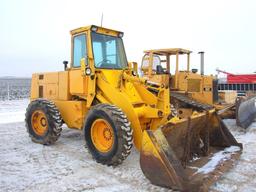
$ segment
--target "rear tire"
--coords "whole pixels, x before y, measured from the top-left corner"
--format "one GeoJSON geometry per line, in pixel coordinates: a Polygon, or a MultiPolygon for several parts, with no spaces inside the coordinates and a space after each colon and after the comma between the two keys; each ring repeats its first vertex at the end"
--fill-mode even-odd
{"type": "MultiPolygon", "coordinates": [[[[116,166],[122,163],[130,153],[133,143],[132,129],[131,129],[129,120],[128,120],[126,115],[123,113],[121,109],[113,105],[105,104],[98,104],[92,108],[89,112],[87,116],[85,121],[84,132],[85,140],[88,148],[93,157],[97,162],[102,164],[116,166]],[[110,133],[112,133],[112,137],[104,138],[105,130],[111,130],[110,133]],[[102,131],[92,131],[98,129],[103,126],[102,131]],[[114,139],[113,140],[112,144],[108,144],[110,139],[114,139]],[[103,147],[101,147],[101,143],[103,143],[103,147]],[[104,143],[105,138],[106,142],[104,143]]],[[[109,136],[109,133],[105,135],[109,136]]]]}
{"type": "Polygon", "coordinates": [[[61,115],[59,111],[53,102],[45,99],[38,99],[33,101],[28,105],[25,116],[25,124],[30,137],[33,142],[48,145],[55,143],[58,139],[62,130],[61,126],[63,121],[61,117],[61,115]]]}

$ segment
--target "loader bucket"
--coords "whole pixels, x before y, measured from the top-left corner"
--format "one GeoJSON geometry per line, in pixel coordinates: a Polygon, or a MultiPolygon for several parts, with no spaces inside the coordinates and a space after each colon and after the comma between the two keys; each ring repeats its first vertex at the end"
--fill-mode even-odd
{"type": "Polygon", "coordinates": [[[244,128],[246,128],[255,120],[256,116],[256,96],[248,98],[247,99],[243,98],[237,98],[236,103],[236,124],[241,127],[244,128]]]}
{"type": "Polygon", "coordinates": [[[211,114],[200,114],[175,123],[168,123],[154,131],[146,130],[143,132],[142,147],[140,158],[140,165],[144,174],[151,182],[153,184],[164,187],[184,191],[208,191],[208,189],[224,172],[231,168],[235,161],[240,156],[242,149],[242,144],[238,143],[222,121],[215,112],[211,114]]]}

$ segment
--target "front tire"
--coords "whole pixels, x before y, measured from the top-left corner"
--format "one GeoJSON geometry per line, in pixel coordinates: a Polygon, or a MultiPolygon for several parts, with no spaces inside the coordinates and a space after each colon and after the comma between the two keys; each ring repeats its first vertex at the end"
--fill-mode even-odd
{"type": "Polygon", "coordinates": [[[113,105],[105,104],[98,104],[89,111],[85,121],[84,132],[85,140],[88,148],[93,157],[97,162],[102,164],[115,166],[121,164],[124,159],[130,154],[133,142],[132,130],[130,126],[130,123],[126,116],[121,109],[113,105]]]}
{"type": "Polygon", "coordinates": [[[27,108],[25,118],[25,124],[30,137],[33,142],[48,145],[55,143],[58,139],[62,130],[61,125],[62,127],[62,120],[61,115],[59,111],[53,102],[45,99],[39,99],[32,101],[27,108]]]}

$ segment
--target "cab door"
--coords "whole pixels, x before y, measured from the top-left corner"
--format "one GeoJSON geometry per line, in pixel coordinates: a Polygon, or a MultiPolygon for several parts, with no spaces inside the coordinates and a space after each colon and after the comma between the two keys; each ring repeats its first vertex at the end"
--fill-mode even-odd
{"type": "Polygon", "coordinates": [[[72,50],[71,69],[69,74],[70,76],[70,91],[71,95],[74,95],[79,96],[83,98],[86,98],[88,90],[88,76],[83,75],[81,68],[81,60],[85,58],[87,58],[88,49],[87,42],[87,33],[82,33],[80,34],[74,35],[72,38],[72,50]]]}

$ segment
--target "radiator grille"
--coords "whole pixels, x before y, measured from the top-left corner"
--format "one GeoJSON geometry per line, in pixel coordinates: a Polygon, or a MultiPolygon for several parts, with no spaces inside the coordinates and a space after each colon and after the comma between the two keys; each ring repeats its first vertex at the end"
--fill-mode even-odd
{"type": "Polygon", "coordinates": [[[43,86],[39,86],[39,98],[43,98],[43,86]]]}
{"type": "Polygon", "coordinates": [[[188,92],[200,92],[200,88],[201,80],[199,79],[188,79],[188,92]]]}

